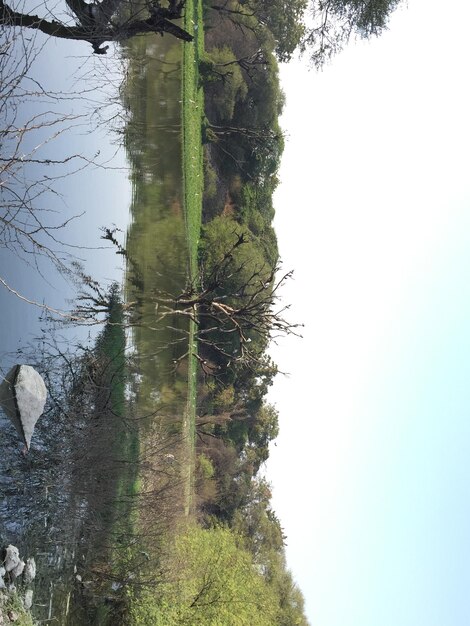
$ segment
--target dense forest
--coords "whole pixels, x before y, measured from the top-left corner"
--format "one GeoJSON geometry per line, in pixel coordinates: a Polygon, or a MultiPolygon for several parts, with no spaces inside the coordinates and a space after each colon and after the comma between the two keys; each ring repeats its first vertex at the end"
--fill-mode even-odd
{"type": "MultiPolygon", "coordinates": [[[[205,38],[205,55],[200,64],[200,73],[205,95],[205,116],[203,127],[205,185],[204,190],[202,238],[200,248],[200,260],[203,276],[211,276],[215,267],[219,267],[227,251],[232,251],[224,271],[227,277],[218,287],[225,303],[236,307],[247,301],[270,299],[276,286],[275,270],[279,260],[276,236],[272,224],[274,215],[273,198],[284,141],[278,121],[285,99],[279,84],[275,37],[267,24],[253,13],[235,13],[236,3],[214,8],[207,3],[204,16],[205,38]]],[[[266,395],[278,369],[268,354],[270,335],[263,326],[256,323],[246,324],[244,341],[221,325],[214,329],[209,318],[204,322],[207,331],[204,343],[199,343],[199,353],[203,360],[198,396],[197,439],[198,469],[196,489],[203,525],[223,523],[240,536],[279,604],[278,612],[269,624],[305,624],[302,595],[286,566],[284,551],[285,538],[280,522],[271,506],[270,488],[260,471],[269,454],[269,444],[278,434],[278,415],[275,407],[267,402],[266,395]]]]}
{"type": "MultiPolygon", "coordinates": [[[[232,17],[210,8],[206,18],[206,57],[202,63],[202,76],[205,94],[206,138],[204,157],[205,185],[203,212],[203,233],[200,251],[200,263],[205,274],[209,274],[242,235],[243,244],[233,249],[227,274],[231,277],[220,286],[229,303],[252,297],[253,283],[262,283],[264,291],[271,292],[275,282],[271,272],[278,262],[277,238],[271,224],[274,214],[272,194],[277,184],[276,175],[284,141],[277,122],[283,101],[274,53],[275,42],[269,30],[250,18],[249,28],[238,28],[232,17]]],[[[199,400],[201,417],[198,429],[198,447],[217,467],[218,497],[202,503],[203,509],[227,521],[232,521],[236,510],[248,501],[252,480],[267,457],[269,443],[277,434],[277,415],[274,407],[267,405],[264,399],[278,369],[267,354],[268,336],[254,325],[249,329],[250,359],[243,358],[238,335],[224,336],[224,328],[208,329],[207,343],[200,345],[205,381],[201,386],[199,400]]],[[[256,297],[262,297],[263,290],[256,297]]]]}

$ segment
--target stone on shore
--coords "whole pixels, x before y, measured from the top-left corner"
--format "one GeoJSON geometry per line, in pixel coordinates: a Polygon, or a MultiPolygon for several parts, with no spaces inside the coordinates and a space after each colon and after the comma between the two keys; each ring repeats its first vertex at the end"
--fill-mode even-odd
{"type": "Polygon", "coordinates": [[[36,422],[43,412],[47,396],[47,389],[41,376],[33,367],[26,365],[15,365],[9,372],[0,386],[0,404],[6,414],[10,419],[27,447],[29,449],[36,422]]]}
{"type": "Polygon", "coordinates": [[[21,560],[19,556],[19,552],[18,548],[10,544],[7,547],[5,551],[4,568],[6,573],[10,572],[18,566],[21,560]]]}

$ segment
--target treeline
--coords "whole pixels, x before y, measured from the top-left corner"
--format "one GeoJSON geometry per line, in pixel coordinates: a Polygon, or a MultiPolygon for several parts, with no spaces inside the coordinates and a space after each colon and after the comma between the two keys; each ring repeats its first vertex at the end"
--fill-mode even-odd
{"type": "MultiPolygon", "coordinates": [[[[199,527],[173,525],[163,531],[164,542],[142,524],[142,514],[136,529],[142,536],[144,552],[150,558],[139,565],[139,587],[129,586],[128,623],[133,625],[234,624],[277,626],[306,625],[302,595],[285,563],[285,535],[271,504],[270,486],[260,477],[260,469],[269,456],[269,444],[278,434],[278,413],[265,399],[278,369],[266,353],[273,328],[256,314],[271,305],[279,254],[272,224],[274,212],[272,200],[284,139],[278,123],[284,100],[279,84],[276,54],[278,43],[265,22],[251,15],[230,13],[239,5],[224,1],[223,10],[206,5],[204,19],[205,53],[198,68],[206,99],[202,129],[204,148],[204,177],[203,228],[199,249],[200,285],[177,286],[158,282],[172,278],[179,259],[184,258],[176,224],[182,217],[174,169],[168,161],[174,131],[178,129],[174,119],[169,117],[169,103],[177,100],[179,69],[171,50],[166,50],[165,36],[152,52],[153,40],[144,40],[132,52],[126,96],[133,117],[126,130],[126,142],[134,174],[133,221],[125,245],[132,265],[127,284],[129,301],[138,302],[139,326],[133,333],[140,352],[157,356],[141,361],[141,389],[158,404],[139,406],[139,414],[167,413],[172,400],[162,380],[164,356],[153,342],[163,337],[155,331],[155,310],[163,317],[169,294],[176,293],[173,307],[188,313],[196,302],[199,315],[198,346],[199,372],[196,426],[196,461],[195,484],[199,527]],[[148,289],[148,307],[140,303],[142,286],[148,289]],[[246,316],[243,307],[252,302],[255,312],[246,316]],[[224,307],[242,312],[224,315],[224,307]],[[168,218],[162,211],[171,206],[168,218]]],[[[165,450],[176,457],[175,464],[155,468],[161,488],[163,471],[176,478],[180,459],[173,446],[165,450]]],[[[185,371],[185,361],[171,348],[175,382],[185,371]]],[[[164,317],[161,324],[175,328],[175,318],[164,317]]]]}
{"type": "MultiPolygon", "coordinates": [[[[200,247],[200,264],[203,277],[214,273],[226,253],[230,250],[230,269],[218,289],[232,305],[250,297],[255,283],[262,285],[262,292],[269,292],[273,286],[272,270],[278,261],[277,241],[272,225],[274,214],[272,195],[277,183],[277,171],[284,144],[277,119],[282,109],[283,97],[279,84],[277,63],[274,55],[275,41],[271,32],[252,15],[237,13],[238,2],[214,8],[207,2],[205,17],[205,39],[206,55],[200,70],[205,96],[205,187],[203,207],[203,229],[200,247]],[[244,245],[235,246],[241,236],[244,245]]],[[[255,323],[248,330],[252,359],[248,362],[240,358],[240,340],[237,333],[224,333],[224,328],[212,328],[207,320],[207,341],[199,344],[199,350],[205,364],[205,380],[199,392],[200,415],[198,427],[199,450],[209,458],[216,468],[217,496],[202,503],[203,510],[229,522],[246,497],[244,492],[268,455],[268,442],[277,435],[277,415],[275,409],[265,404],[265,396],[278,369],[266,354],[269,338],[255,323]]]]}
{"type": "MultiPolygon", "coordinates": [[[[217,288],[228,304],[236,306],[251,298],[269,298],[275,283],[274,270],[278,262],[277,240],[272,225],[274,214],[272,195],[278,183],[277,173],[283,148],[283,136],[277,121],[285,99],[279,85],[277,61],[275,55],[276,41],[269,28],[249,12],[240,11],[240,4],[227,2],[221,8],[206,4],[205,23],[205,39],[206,55],[200,69],[205,95],[205,121],[203,131],[205,142],[205,187],[203,207],[203,229],[200,247],[201,276],[213,275],[230,250],[230,268],[217,288]]],[[[261,326],[254,319],[243,328],[250,345],[250,360],[242,358],[239,334],[224,328],[212,328],[210,320],[205,322],[208,340],[199,344],[200,353],[205,362],[206,381],[200,392],[200,412],[208,417],[200,423],[199,434],[208,455],[215,464],[222,466],[217,458],[222,441],[234,450],[248,477],[254,476],[267,458],[269,441],[277,435],[277,415],[273,407],[267,406],[264,399],[278,369],[266,353],[271,329],[261,326]],[[208,433],[217,435],[216,443],[208,441],[208,433]]],[[[224,499],[212,503],[209,508],[219,517],[230,521],[238,504],[228,502],[234,495],[224,494],[224,499]]],[[[219,495],[224,491],[219,484],[219,495]]]]}
{"type": "MultiPolygon", "coordinates": [[[[220,302],[238,309],[251,300],[272,305],[279,259],[276,236],[272,224],[274,216],[273,193],[278,183],[277,175],[284,142],[278,119],[284,105],[284,96],[280,87],[276,55],[280,45],[269,26],[269,20],[237,2],[227,1],[219,6],[206,1],[204,22],[206,54],[199,67],[205,95],[205,114],[203,126],[205,191],[203,206],[203,229],[200,247],[201,278],[218,276],[224,267],[224,277],[216,286],[220,302]]],[[[250,558],[273,603],[269,611],[263,609],[266,621],[259,617],[251,623],[285,625],[306,624],[302,595],[286,566],[284,550],[285,538],[280,522],[272,508],[270,487],[258,473],[269,454],[269,444],[278,434],[278,412],[265,398],[278,370],[267,353],[270,338],[275,331],[253,318],[237,333],[233,326],[213,325],[210,318],[201,320],[203,340],[198,342],[203,374],[198,394],[196,491],[203,525],[212,530],[221,524],[230,529],[250,558]]]]}

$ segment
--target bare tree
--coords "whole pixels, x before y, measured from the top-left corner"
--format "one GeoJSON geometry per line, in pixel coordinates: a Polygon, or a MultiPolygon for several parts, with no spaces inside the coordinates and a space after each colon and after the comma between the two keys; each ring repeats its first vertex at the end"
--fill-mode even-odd
{"type": "Polygon", "coordinates": [[[182,17],[184,6],[184,0],[170,0],[167,4],[156,0],[139,3],[135,3],[124,0],[104,0],[88,3],[83,0],[65,0],[71,16],[71,24],[67,19],[51,18],[47,15],[39,16],[26,11],[22,0],[7,2],[0,0],[0,21],[3,25],[38,30],[51,37],[89,42],[95,54],[106,54],[109,46],[102,45],[107,41],[122,42],[140,34],[151,33],[162,34],[166,32],[185,41],[192,41],[192,36],[174,22],[182,17]]]}
{"type": "MultiPolygon", "coordinates": [[[[60,190],[65,179],[88,168],[114,169],[109,156],[101,156],[98,152],[91,154],[73,148],[70,139],[78,131],[82,134],[88,134],[104,121],[112,123],[122,110],[119,100],[120,81],[123,76],[121,59],[111,60],[104,64],[100,57],[94,64],[94,78],[86,76],[90,68],[83,67],[76,83],[59,92],[53,80],[39,79],[36,68],[45,58],[47,40],[40,32],[5,26],[5,21],[0,30],[0,248],[7,251],[43,276],[49,273],[50,264],[60,274],[69,277],[74,268],[71,263],[77,252],[76,247],[67,243],[65,234],[82,212],[61,211],[59,207],[65,205],[60,190]],[[101,67],[106,65],[106,77],[101,67]]],[[[49,313],[70,318],[69,313],[52,308],[29,297],[10,282],[3,270],[0,274],[0,285],[22,300],[37,306],[49,313]]],[[[115,125],[122,124],[122,115],[115,125]]],[[[6,11],[2,3],[0,11],[6,11]]]]}
{"type": "MultiPolygon", "coordinates": [[[[290,322],[285,316],[290,306],[281,304],[279,293],[282,287],[293,275],[292,271],[282,273],[280,264],[268,265],[251,264],[246,257],[237,255],[237,251],[250,242],[246,233],[234,234],[234,241],[206,273],[203,269],[197,279],[189,283],[181,293],[173,294],[160,291],[154,294],[155,308],[154,330],[170,327],[178,331],[181,343],[188,343],[189,327],[175,326],[175,319],[184,318],[194,324],[194,333],[199,346],[199,354],[192,355],[198,360],[204,374],[216,376],[218,368],[204,355],[212,353],[227,365],[234,364],[254,368],[264,363],[263,351],[268,343],[282,336],[297,335],[302,325],[290,322]]],[[[74,313],[75,317],[88,318],[90,324],[107,309],[107,296],[97,283],[85,278],[74,313]]],[[[125,324],[130,326],[139,325],[140,321],[136,315],[135,303],[129,302],[125,308],[126,317],[125,324]]],[[[105,229],[104,237],[112,241],[115,232],[105,229]]],[[[175,366],[189,355],[187,351],[175,360],[175,366]]],[[[118,244],[121,253],[126,254],[125,250],[118,244]]]]}

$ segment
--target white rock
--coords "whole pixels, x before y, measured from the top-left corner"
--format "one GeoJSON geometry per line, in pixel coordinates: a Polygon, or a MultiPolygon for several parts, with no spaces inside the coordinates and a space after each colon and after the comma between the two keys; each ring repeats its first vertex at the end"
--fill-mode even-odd
{"type": "Polygon", "coordinates": [[[47,389],[41,376],[33,367],[26,365],[15,365],[8,373],[0,387],[0,404],[29,449],[34,428],[38,419],[43,413],[47,397],[47,389]]]}
{"type": "Polygon", "coordinates": [[[36,566],[35,561],[33,557],[27,559],[25,568],[24,573],[24,580],[27,584],[32,582],[36,576],[36,566]]]}
{"type": "Polygon", "coordinates": [[[10,544],[6,549],[6,555],[4,561],[4,566],[5,572],[10,572],[20,563],[19,552],[18,548],[10,544]]]}
{"type": "Polygon", "coordinates": [[[33,590],[29,589],[25,592],[25,594],[23,604],[25,609],[28,610],[31,608],[33,600],[33,590]]]}
{"type": "Polygon", "coordinates": [[[18,577],[22,574],[25,567],[25,562],[21,559],[15,568],[14,568],[10,571],[10,575],[12,579],[16,579],[18,577]]]}

